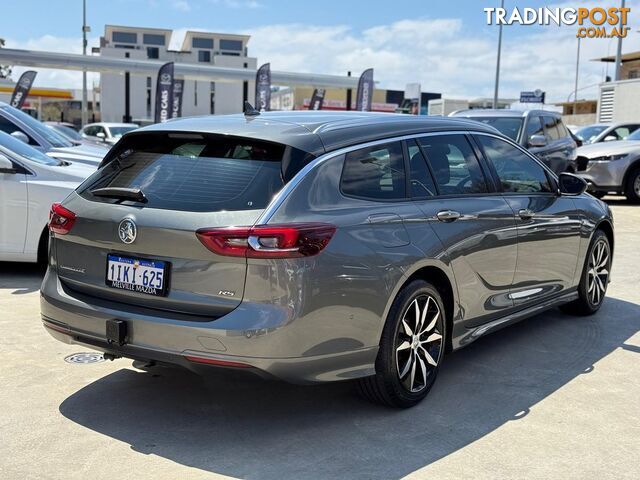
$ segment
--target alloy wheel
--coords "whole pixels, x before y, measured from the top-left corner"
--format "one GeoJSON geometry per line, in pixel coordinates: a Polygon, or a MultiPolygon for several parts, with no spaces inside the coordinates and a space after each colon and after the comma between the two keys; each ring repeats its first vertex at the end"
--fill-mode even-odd
{"type": "Polygon", "coordinates": [[[431,295],[420,295],[411,302],[403,314],[396,338],[395,350],[397,374],[404,388],[413,393],[419,392],[427,386],[430,377],[438,365],[441,358],[443,340],[442,317],[439,305],[431,295]]]}
{"type": "Polygon", "coordinates": [[[593,305],[599,305],[604,297],[606,291],[609,274],[609,249],[607,243],[603,240],[599,240],[594,246],[591,252],[588,268],[588,289],[587,293],[590,301],[593,305]]]}

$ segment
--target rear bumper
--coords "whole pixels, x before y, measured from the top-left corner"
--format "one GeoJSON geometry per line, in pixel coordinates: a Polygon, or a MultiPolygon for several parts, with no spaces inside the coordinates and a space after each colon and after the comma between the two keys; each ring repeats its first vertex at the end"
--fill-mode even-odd
{"type": "Polygon", "coordinates": [[[300,345],[309,345],[309,338],[304,338],[305,329],[294,325],[291,312],[279,305],[243,304],[225,316],[210,322],[196,322],[176,321],[166,318],[97,306],[75,297],[64,289],[54,271],[48,269],[41,290],[41,310],[43,322],[48,332],[56,339],[66,343],[83,345],[101,351],[128,358],[182,366],[199,373],[215,367],[215,363],[274,377],[294,383],[311,383],[344,380],[375,374],[374,366],[378,347],[352,344],[339,338],[332,338],[330,330],[325,338],[316,338],[313,342],[316,346],[307,353],[300,351],[300,345]],[[106,321],[110,319],[126,320],[127,326],[127,343],[122,346],[108,343],[106,336],[106,321]],[[196,357],[200,362],[191,361],[187,357],[196,357]],[[213,364],[198,363],[209,361],[213,364]]]}

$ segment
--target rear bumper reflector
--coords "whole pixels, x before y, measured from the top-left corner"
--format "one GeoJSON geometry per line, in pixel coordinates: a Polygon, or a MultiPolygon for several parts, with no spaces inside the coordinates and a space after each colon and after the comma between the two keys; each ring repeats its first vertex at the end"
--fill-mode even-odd
{"type": "Polygon", "coordinates": [[[184,358],[189,361],[195,363],[213,365],[229,367],[238,368],[250,368],[253,366],[238,362],[222,360],[204,357],[190,356],[185,355],[184,358]]]}

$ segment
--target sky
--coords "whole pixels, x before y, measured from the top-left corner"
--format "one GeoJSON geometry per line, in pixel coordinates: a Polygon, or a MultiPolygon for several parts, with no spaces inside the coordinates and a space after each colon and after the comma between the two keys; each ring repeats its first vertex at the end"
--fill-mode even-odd
{"type": "MultiPolygon", "coordinates": [[[[250,34],[249,55],[257,57],[259,64],[270,62],[272,70],[340,74],[350,71],[355,75],[373,66],[378,87],[403,90],[407,83],[420,82],[423,91],[442,93],[445,98],[493,97],[498,27],[486,23],[485,7],[499,6],[499,0],[316,0],[99,0],[87,0],[87,22],[92,28],[89,38],[89,46],[97,46],[105,24],[165,28],[183,32],[187,29],[250,34]]],[[[518,98],[520,91],[542,89],[551,101],[566,101],[573,93],[577,49],[576,26],[504,26],[500,97],[518,98]]],[[[18,2],[3,1],[0,36],[6,40],[6,47],[81,53],[82,0],[22,0],[18,2]]],[[[596,98],[598,85],[607,73],[605,64],[590,60],[616,52],[616,42],[608,39],[583,39],[581,45],[578,98],[596,98]]],[[[64,88],[80,88],[82,76],[76,72],[40,69],[35,85],[64,88]]],[[[620,0],[580,0],[551,3],[533,0],[527,2],[506,0],[505,7],[619,7],[620,0]]],[[[623,52],[640,51],[640,0],[626,0],[631,9],[629,24],[631,30],[623,45],[623,52]]],[[[14,79],[25,69],[16,67],[14,79]]]]}

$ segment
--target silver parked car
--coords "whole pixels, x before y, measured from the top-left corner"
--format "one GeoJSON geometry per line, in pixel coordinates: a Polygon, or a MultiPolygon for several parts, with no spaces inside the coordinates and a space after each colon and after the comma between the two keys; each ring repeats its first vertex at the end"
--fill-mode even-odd
{"type": "Polygon", "coordinates": [[[52,206],[49,267],[40,291],[43,325],[56,339],[105,351],[108,358],[125,357],[206,371],[214,367],[251,371],[299,383],[358,379],[361,392],[372,400],[405,408],[424,398],[434,382],[445,352],[467,345],[483,335],[556,305],[580,315],[596,313],[605,298],[614,245],[612,216],[606,204],[584,193],[586,182],[571,174],[556,176],[527,151],[488,126],[462,119],[362,113],[270,113],[182,119],[147,127],[125,135],[105,159],[101,168],[62,203],[52,206]]]}
{"type": "Polygon", "coordinates": [[[124,134],[139,128],[139,124],[127,123],[115,123],[103,122],[101,123],[94,123],[85,125],[80,131],[81,136],[84,138],[94,142],[102,142],[113,146],[124,134]]]}
{"type": "Polygon", "coordinates": [[[589,183],[589,191],[599,198],[609,192],[625,195],[628,199],[635,203],[640,203],[640,130],[636,130],[633,134],[629,135],[626,140],[596,143],[583,146],[578,149],[578,174],[589,183]]]}
{"type": "Polygon", "coordinates": [[[640,127],[640,123],[636,122],[621,122],[619,123],[602,123],[585,126],[577,130],[575,134],[583,143],[584,145],[588,144],[613,141],[625,140],[640,127]]]}

